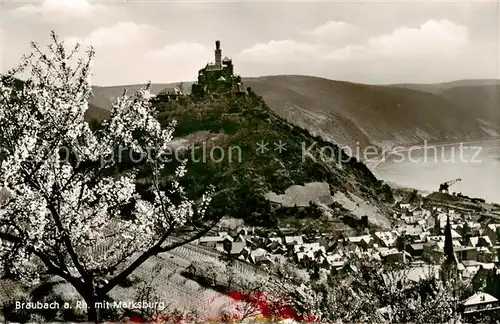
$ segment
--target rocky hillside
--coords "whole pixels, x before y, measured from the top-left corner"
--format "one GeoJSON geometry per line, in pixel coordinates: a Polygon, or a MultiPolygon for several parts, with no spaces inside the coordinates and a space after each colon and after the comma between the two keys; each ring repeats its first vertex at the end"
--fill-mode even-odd
{"type": "Polygon", "coordinates": [[[435,94],[442,97],[465,110],[472,112],[479,121],[483,129],[493,135],[498,135],[490,131],[494,129],[498,131],[498,125],[500,125],[500,80],[460,80],[458,81],[426,85],[418,84],[397,84],[392,86],[417,90],[435,94]]]}
{"type": "MultiPolygon", "coordinates": [[[[323,183],[322,188],[326,188],[326,192],[321,192],[314,189],[310,200],[325,205],[333,205],[333,195],[341,192],[348,196],[359,198],[376,206],[383,206],[383,202],[393,200],[390,188],[375,178],[366,166],[355,159],[348,157],[338,146],[311,135],[306,130],[285,121],[268,108],[264,100],[251,90],[248,95],[239,95],[231,93],[199,100],[188,97],[181,100],[157,104],[160,111],[158,118],[164,124],[173,119],[178,121],[173,147],[187,156],[189,161],[188,172],[184,185],[195,195],[207,185],[212,184],[217,185],[218,193],[213,205],[218,212],[237,217],[244,217],[247,221],[263,225],[277,224],[277,216],[274,208],[265,197],[272,193],[276,195],[287,194],[290,187],[316,182],[323,183]]],[[[387,221],[372,218],[384,217],[379,214],[367,214],[371,223],[381,224],[387,221]]]]}
{"type": "Polygon", "coordinates": [[[493,129],[500,124],[500,84],[496,85],[474,86],[467,87],[463,86],[452,87],[439,93],[443,97],[449,101],[461,107],[465,110],[473,111],[475,115],[483,125],[482,127],[485,131],[493,129]]]}
{"type": "Polygon", "coordinates": [[[426,140],[432,141],[488,138],[498,132],[498,124],[488,127],[478,120],[482,115],[459,103],[460,99],[452,101],[446,96],[404,87],[388,86],[378,86],[335,81],[314,77],[294,76],[271,76],[245,80],[247,84],[260,94],[277,114],[326,138],[346,145],[355,146],[357,141],[362,146],[373,144],[382,146],[401,145],[416,143],[426,140]]]}

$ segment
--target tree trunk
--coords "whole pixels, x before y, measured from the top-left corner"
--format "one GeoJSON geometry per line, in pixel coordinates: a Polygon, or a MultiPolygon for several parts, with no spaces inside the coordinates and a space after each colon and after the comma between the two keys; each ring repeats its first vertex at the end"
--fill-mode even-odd
{"type": "Polygon", "coordinates": [[[92,295],[88,295],[84,297],[87,304],[87,318],[89,322],[96,323],[99,321],[99,311],[96,306],[97,298],[92,295]]]}

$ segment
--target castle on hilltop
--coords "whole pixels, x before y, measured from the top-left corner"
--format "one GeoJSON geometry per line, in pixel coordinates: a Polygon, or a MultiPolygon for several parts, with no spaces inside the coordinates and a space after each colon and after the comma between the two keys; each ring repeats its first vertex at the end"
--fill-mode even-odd
{"type": "Polygon", "coordinates": [[[231,59],[227,57],[222,58],[222,52],[219,39],[215,43],[215,62],[210,62],[203,68],[198,71],[198,77],[197,82],[194,83],[192,87],[192,93],[199,96],[203,96],[205,94],[232,91],[239,93],[244,93],[246,92],[241,81],[241,77],[234,75],[234,67],[231,59]]]}

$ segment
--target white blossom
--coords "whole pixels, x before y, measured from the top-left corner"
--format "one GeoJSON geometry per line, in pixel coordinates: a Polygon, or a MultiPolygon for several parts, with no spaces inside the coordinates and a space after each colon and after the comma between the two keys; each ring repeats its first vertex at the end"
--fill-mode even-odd
{"type": "MultiPolygon", "coordinates": [[[[160,188],[162,164],[157,158],[168,149],[168,144],[172,140],[175,122],[163,129],[154,116],[154,109],[149,102],[150,94],[147,88],[129,96],[125,95],[117,99],[113,106],[112,114],[99,131],[93,131],[84,119],[92,89],[90,80],[93,51],[89,50],[88,60],[75,61],[54,35],[55,44],[46,55],[36,45],[32,56],[26,57],[18,68],[1,77],[5,80],[22,72],[32,75],[21,91],[6,81],[0,83],[0,185],[10,196],[0,203],[0,263],[28,281],[39,278],[41,268],[75,281],[98,287],[97,280],[105,278],[111,279],[118,266],[129,264],[137,255],[146,251],[158,252],[161,245],[173,228],[186,224],[197,214],[203,216],[210,201],[210,192],[203,196],[199,208],[197,203],[187,198],[183,189],[175,179],[167,192],[160,188]],[[151,170],[153,201],[145,198],[136,191],[137,170],[129,170],[119,175],[106,173],[117,161],[105,158],[122,147],[127,147],[143,153],[150,148],[156,153],[142,164],[151,170]],[[131,206],[130,215],[124,215],[125,206],[131,206]],[[172,193],[177,195],[179,201],[171,202],[172,193]],[[66,158],[62,152],[70,153],[74,160],[66,158]],[[92,280],[87,279],[90,273],[92,280]]],[[[186,171],[186,164],[182,163],[173,178],[182,177],[186,171]]]]}

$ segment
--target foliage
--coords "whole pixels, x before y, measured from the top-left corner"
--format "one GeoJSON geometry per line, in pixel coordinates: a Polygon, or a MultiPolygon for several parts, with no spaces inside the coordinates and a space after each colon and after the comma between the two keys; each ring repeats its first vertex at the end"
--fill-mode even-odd
{"type": "Polygon", "coordinates": [[[32,55],[24,57],[19,67],[2,76],[0,86],[0,146],[2,153],[0,177],[0,189],[8,193],[7,199],[0,202],[0,261],[3,269],[9,269],[19,279],[32,284],[45,272],[59,276],[74,286],[89,305],[89,321],[98,320],[94,302],[105,300],[107,293],[150,257],[189,242],[205,234],[218,219],[207,222],[206,212],[211,196],[210,191],[203,194],[199,203],[189,199],[179,181],[185,173],[185,163],[181,162],[166,178],[170,185],[164,186],[160,178],[166,167],[161,155],[166,153],[174,131],[174,121],[163,128],[155,118],[155,111],[149,102],[150,94],[147,87],[130,96],[124,95],[115,102],[110,118],[96,130],[83,120],[91,94],[91,73],[93,50],[89,49],[86,57],[75,61],[79,46],[68,52],[53,32],[49,50],[46,54],[34,43],[32,55]],[[131,149],[142,158],[140,162],[116,173],[117,157],[123,148],[131,149]],[[189,225],[199,229],[189,236],[168,241],[179,227],[189,225]],[[148,173],[151,181],[147,189],[139,193],[136,188],[136,178],[139,173],[148,173]],[[31,76],[20,88],[11,84],[20,73],[31,76]]]}
{"type": "Polygon", "coordinates": [[[456,292],[460,289],[452,281],[444,282],[430,275],[419,281],[413,281],[408,279],[409,268],[404,267],[394,268],[379,262],[362,259],[351,259],[347,267],[342,271],[330,274],[326,280],[318,280],[304,290],[304,294],[297,301],[298,305],[303,307],[304,311],[314,314],[320,317],[322,321],[330,322],[334,321],[347,322],[394,323],[410,322],[415,323],[440,323],[451,322],[459,319],[458,305],[460,295],[456,292]]]}
{"type": "Polygon", "coordinates": [[[232,93],[215,94],[211,97],[200,98],[186,97],[185,103],[173,102],[166,102],[158,106],[159,111],[158,120],[164,125],[173,118],[178,121],[174,136],[190,141],[184,156],[189,156],[188,171],[181,184],[194,194],[209,183],[217,183],[219,193],[213,197],[213,205],[219,213],[243,218],[252,225],[275,227],[279,224],[279,217],[269,209],[264,195],[271,191],[280,194],[292,185],[302,185],[308,182],[323,181],[329,184],[332,192],[339,190],[357,193],[371,201],[392,201],[392,192],[389,186],[378,181],[364,164],[347,155],[339,146],[312,135],[307,131],[292,125],[275,114],[255,92],[249,91],[248,95],[243,96],[232,93]],[[209,155],[212,149],[217,153],[216,147],[221,148],[225,154],[222,161],[211,159],[209,155]],[[277,151],[275,144],[282,142],[285,146],[283,151],[277,151]],[[258,143],[267,143],[266,151],[259,151],[258,143]]]}

